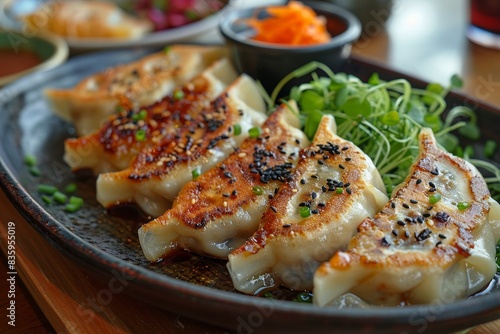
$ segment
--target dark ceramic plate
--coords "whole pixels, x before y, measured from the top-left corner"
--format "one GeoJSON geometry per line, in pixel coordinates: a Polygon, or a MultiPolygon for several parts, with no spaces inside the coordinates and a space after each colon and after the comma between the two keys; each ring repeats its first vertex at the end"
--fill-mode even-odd
{"type": "MultiPolygon", "coordinates": [[[[318,308],[312,305],[273,299],[251,297],[234,292],[223,261],[215,261],[183,253],[158,265],[150,265],[142,256],[136,233],[142,219],[139,214],[134,221],[121,219],[107,214],[95,199],[95,181],[94,177],[76,178],[62,160],[64,139],[74,134],[70,125],[53,116],[42,94],[44,87],[70,87],[87,75],[112,65],[134,60],[146,54],[146,50],[130,50],[96,54],[73,59],[55,70],[31,75],[0,91],[0,131],[2,138],[0,145],[0,184],[10,199],[27,220],[55,246],[87,267],[106,284],[115,276],[126,286],[125,292],[168,310],[243,333],[262,332],[310,333],[315,332],[368,333],[445,333],[465,328],[500,317],[500,286],[493,281],[489,293],[446,305],[438,304],[399,308],[337,309],[318,308]],[[62,187],[71,182],[78,183],[78,195],[85,199],[85,208],[75,214],[66,214],[60,206],[44,204],[36,190],[37,184],[46,183],[62,187]],[[26,154],[36,155],[42,174],[39,178],[31,176],[23,160],[26,154]]],[[[456,94],[449,94],[448,105],[465,104],[473,107],[478,111],[480,124],[486,137],[499,139],[500,111],[456,94]]],[[[357,59],[351,59],[344,70],[366,79],[374,70],[386,79],[405,76],[357,59]]],[[[415,86],[423,86],[423,82],[408,78],[415,86]]]]}

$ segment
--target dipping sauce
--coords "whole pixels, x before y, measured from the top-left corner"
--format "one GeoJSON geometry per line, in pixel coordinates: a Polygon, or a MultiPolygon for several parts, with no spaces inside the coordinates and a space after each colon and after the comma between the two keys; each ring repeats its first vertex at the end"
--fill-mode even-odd
{"type": "Polygon", "coordinates": [[[42,62],[42,59],[36,54],[28,50],[23,50],[21,49],[16,51],[12,49],[0,48],[0,77],[10,75],[26,70],[39,64],[42,62]]]}

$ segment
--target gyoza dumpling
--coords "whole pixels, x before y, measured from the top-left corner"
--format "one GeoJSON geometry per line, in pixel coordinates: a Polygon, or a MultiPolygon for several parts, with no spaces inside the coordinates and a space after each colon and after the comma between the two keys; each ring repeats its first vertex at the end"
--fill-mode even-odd
{"type": "Polygon", "coordinates": [[[262,126],[262,135],[247,138],[227,159],[198,178],[186,184],[174,201],[172,209],[139,229],[139,239],[145,255],[150,261],[157,261],[180,247],[199,254],[222,258],[227,258],[228,253],[240,246],[257,230],[262,214],[268,207],[268,202],[281,183],[289,177],[297,159],[299,150],[309,142],[299,127],[298,111],[289,109],[297,107],[293,104],[288,107],[284,105],[272,114],[262,126]]]}
{"type": "Polygon", "coordinates": [[[388,305],[427,303],[447,303],[474,293],[484,287],[496,273],[495,254],[495,244],[500,237],[498,227],[500,212],[498,204],[492,200],[484,180],[474,166],[462,159],[453,156],[439,149],[430,129],[423,129],[420,134],[420,153],[405,181],[394,193],[393,197],[382,211],[373,218],[368,218],[359,225],[357,234],[350,243],[347,251],[340,251],[318,269],[314,278],[314,302],[323,307],[346,292],[350,292],[370,303],[388,305]],[[490,221],[496,225],[493,230],[490,221]]]}
{"type": "Polygon", "coordinates": [[[151,105],[160,100],[175,88],[186,83],[205,69],[216,60],[226,55],[226,49],[222,47],[211,47],[184,45],[173,45],[165,51],[152,54],[130,64],[120,65],[90,76],[79,82],[75,87],[68,89],[47,89],[45,93],[55,114],[64,119],[73,123],[78,135],[87,135],[99,129],[111,114],[115,113],[120,98],[125,99],[130,103],[132,108],[151,105]]]}
{"type": "Polygon", "coordinates": [[[246,75],[242,75],[223,93],[211,103],[209,108],[200,112],[199,116],[186,123],[178,131],[172,140],[168,139],[160,142],[154,147],[146,149],[140,153],[129,168],[120,172],[100,174],[97,180],[97,200],[106,208],[116,205],[134,202],[147,214],[153,217],[158,217],[170,208],[175,197],[183,186],[189,181],[205,172],[224,159],[239,146],[242,141],[248,136],[248,130],[262,124],[266,118],[264,102],[253,80],[246,75]],[[234,136],[234,124],[239,124],[241,129],[241,135],[234,136]]]}
{"type": "Polygon", "coordinates": [[[236,73],[227,58],[222,58],[182,87],[169,94],[159,102],[145,108],[123,111],[117,114],[110,116],[108,121],[97,131],[87,136],[66,140],[64,159],[73,170],[90,169],[96,174],[117,171],[128,168],[133,158],[145,148],[157,145],[160,140],[172,140],[178,129],[195,118],[199,116],[200,112],[210,107],[210,102],[223,92],[225,88],[237,78],[236,73]],[[137,136],[138,129],[144,136],[137,136]]]}
{"type": "Polygon", "coordinates": [[[335,123],[332,116],[323,116],[312,145],[300,153],[299,161],[291,180],[284,183],[270,203],[270,208],[263,216],[258,231],[239,248],[229,255],[228,269],[236,289],[249,294],[268,288],[276,288],[280,283],[294,290],[311,289],[314,272],[320,263],[330,258],[335,251],[345,247],[354,234],[359,223],[365,218],[378,212],[387,201],[382,180],[378,172],[369,157],[353,144],[335,135],[335,123]]]}
{"type": "Polygon", "coordinates": [[[57,34],[64,37],[85,39],[92,38],[106,39],[115,38],[121,39],[128,38],[137,38],[152,30],[153,26],[151,22],[144,18],[138,18],[130,16],[112,2],[100,1],[59,0],[55,1],[47,1],[34,12],[20,18],[32,27],[34,31],[43,31],[57,34]]]}

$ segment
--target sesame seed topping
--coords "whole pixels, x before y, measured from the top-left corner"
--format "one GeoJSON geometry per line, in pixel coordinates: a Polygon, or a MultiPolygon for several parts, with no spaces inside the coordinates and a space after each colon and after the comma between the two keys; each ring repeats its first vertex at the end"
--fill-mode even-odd
{"type": "Polygon", "coordinates": [[[437,235],[440,237],[438,238],[444,239],[448,238],[445,236],[447,235],[441,234],[437,235]]]}
{"type": "Polygon", "coordinates": [[[323,165],[324,165],[324,162],[322,160],[318,160],[318,164],[323,165]]]}
{"type": "Polygon", "coordinates": [[[414,200],[415,199],[410,199],[410,202],[413,204],[418,204],[418,201],[414,200]]]}
{"type": "Polygon", "coordinates": [[[313,200],[317,198],[317,193],[316,192],[312,192],[311,195],[311,196],[313,200]]]}
{"type": "Polygon", "coordinates": [[[305,184],[306,182],[306,180],[305,179],[301,179],[300,182],[301,184],[305,184]]]}
{"type": "Polygon", "coordinates": [[[409,209],[409,205],[405,203],[403,203],[402,206],[407,209],[409,209]]]}
{"type": "Polygon", "coordinates": [[[348,157],[344,159],[346,160],[345,161],[349,162],[349,161],[353,160],[349,157],[348,157]]]}
{"type": "Polygon", "coordinates": [[[281,227],[285,228],[289,228],[292,226],[289,224],[285,224],[281,227]]]}
{"type": "Polygon", "coordinates": [[[277,211],[276,207],[272,206],[270,206],[271,210],[276,213],[277,213],[277,211]]]}
{"type": "Polygon", "coordinates": [[[346,188],[346,192],[349,194],[352,194],[352,192],[350,188],[346,188]]]}
{"type": "Polygon", "coordinates": [[[232,196],[236,196],[237,194],[237,190],[233,190],[232,192],[232,196]]]}
{"type": "Polygon", "coordinates": [[[321,202],[316,205],[319,207],[324,207],[327,205],[325,203],[321,202]]]}
{"type": "Polygon", "coordinates": [[[316,179],[318,179],[318,176],[316,175],[311,175],[311,178],[316,179]]]}
{"type": "Polygon", "coordinates": [[[349,147],[345,146],[342,148],[342,151],[345,151],[349,149],[349,147]]]}
{"type": "Polygon", "coordinates": [[[221,195],[224,197],[230,197],[230,194],[225,193],[221,195]]]}
{"type": "Polygon", "coordinates": [[[396,205],[396,203],[395,202],[391,202],[391,208],[394,209],[395,209],[396,205]]]}
{"type": "Polygon", "coordinates": [[[438,168],[436,168],[430,172],[431,174],[436,176],[439,175],[439,171],[438,168]]]}
{"type": "Polygon", "coordinates": [[[430,181],[429,183],[428,183],[431,188],[436,188],[436,187],[434,183],[430,181]]]}
{"type": "Polygon", "coordinates": [[[397,224],[401,226],[405,226],[407,224],[401,220],[399,220],[398,219],[397,224]]]}
{"type": "Polygon", "coordinates": [[[319,211],[316,209],[310,211],[312,212],[310,213],[315,214],[319,214],[319,211]]]}
{"type": "Polygon", "coordinates": [[[417,185],[421,183],[422,183],[422,179],[417,179],[416,183],[417,185]]]}
{"type": "Polygon", "coordinates": [[[341,169],[345,169],[345,167],[341,164],[339,164],[339,168],[341,169]]]}

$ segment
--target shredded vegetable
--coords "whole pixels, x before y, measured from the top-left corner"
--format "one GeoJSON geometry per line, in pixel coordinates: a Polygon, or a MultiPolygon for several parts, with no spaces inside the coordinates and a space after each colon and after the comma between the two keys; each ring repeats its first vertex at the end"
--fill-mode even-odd
{"type": "MultiPolygon", "coordinates": [[[[331,114],[336,118],[338,135],[356,144],[371,158],[382,176],[389,196],[395,187],[404,180],[412,163],[418,156],[418,135],[422,127],[429,127],[434,131],[437,141],[443,148],[456,155],[467,159],[482,171],[494,199],[500,200],[500,170],[495,163],[471,158],[473,152],[472,147],[461,147],[458,137],[451,132],[456,130],[461,135],[473,140],[478,140],[480,132],[476,124],[476,115],[473,110],[463,106],[457,106],[446,112],[446,104],[444,97],[451,88],[461,87],[462,81],[456,76],[452,77],[450,87],[446,88],[436,83],[431,83],[424,89],[413,88],[406,79],[382,81],[377,74],[373,74],[366,83],[358,78],[344,73],[334,73],[324,64],[312,62],[292,72],[280,82],[270,96],[266,97],[270,107],[275,105],[279,93],[290,80],[312,73],[312,81],[292,88],[289,97],[299,103],[304,132],[310,139],[314,136],[321,117],[325,114],[331,114]],[[324,77],[317,76],[317,68],[326,73],[324,77]]],[[[495,145],[487,144],[485,149],[490,157],[496,149],[495,145]]]]}
{"type": "Polygon", "coordinates": [[[252,17],[245,22],[257,32],[252,38],[254,40],[270,43],[292,45],[308,45],[324,43],[330,39],[330,35],[327,30],[324,17],[317,16],[313,9],[297,1],[290,1],[287,5],[279,6],[270,6],[265,11],[270,15],[265,18],[252,17]]]}

